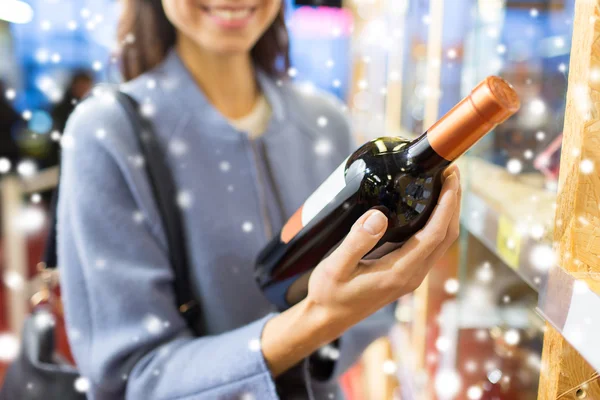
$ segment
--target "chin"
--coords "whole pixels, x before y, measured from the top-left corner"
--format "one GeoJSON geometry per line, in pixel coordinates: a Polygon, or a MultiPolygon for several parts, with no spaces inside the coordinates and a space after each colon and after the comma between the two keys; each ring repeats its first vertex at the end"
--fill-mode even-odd
{"type": "Polygon", "coordinates": [[[244,38],[238,39],[227,39],[219,38],[219,39],[210,41],[206,45],[202,45],[202,47],[216,54],[225,55],[245,54],[249,53],[252,48],[253,43],[244,38]]]}

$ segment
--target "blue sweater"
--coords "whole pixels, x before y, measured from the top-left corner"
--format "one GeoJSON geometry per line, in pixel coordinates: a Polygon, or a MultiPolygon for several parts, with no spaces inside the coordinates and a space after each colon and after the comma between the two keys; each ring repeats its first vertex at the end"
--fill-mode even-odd
{"type": "MultiPolygon", "coordinates": [[[[348,123],[339,103],[321,93],[306,93],[289,83],[278,84],[259,72],[258,81],[274,113],[264,136],[251,142],[245,133],[237,131],[208,102],[175,52],[171,51],[165,61],[153,70],[121,87],[141,103],[142,112],[149,116],[166,151],[177,189],[177,200],[182,210],[194,292],[200,301],[207,324],[207,336],[193,337],[175,306],[172,272],[166,252],[166,241],[136,139],[124,112],[110,95],[97,93],[79,105],[69,120],[64,135],[58,219],[61,282],[70,345],[81,373],[90,380],[89,398],[96,399],[277,399],[276,384],[289,394],[295,391],[302,398],[301,390],[285,387],[287,378],[300,372],[298,366],[274,381],[259,346],[262,328],[277,313],[261,293],[253,279],[254,259],[271,235],[282,227],[283,223],[354,148],[348,123]],[[316,122],[322,115],[328,120],[325,126],[316,122]],[[277,202],[273,186],[277,186],[281,205],[277,202]],[[266,159],[272,176],[267,177],[266,159]]],[[[328,381],[309,380],[316,399],[342,398],[335,380],[351,365],[370,342],[386,333],[394,320],[389,312],[379,312],[348,330],[340,339],[340,356],[328,381]]]]}

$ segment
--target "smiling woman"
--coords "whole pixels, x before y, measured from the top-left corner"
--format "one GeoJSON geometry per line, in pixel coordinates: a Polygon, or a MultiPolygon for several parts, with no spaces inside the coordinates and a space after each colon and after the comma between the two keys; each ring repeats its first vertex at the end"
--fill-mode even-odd
{"type": "Polygon", "coordinates": [[[288,37],[284,19],[284,8],[281,0],[250,1],[172,0],[150,0],[146,1],[126,0],[119,27],[118,38],[122,46],[122,71],[125,79],[132,79],[161,62],[168,50],[176,43],[176,29],[183,34],[180,40],[184,48],[190,45],[221,54],[250,50],[252,58],[258,67],[270,75],[283,75],[289,67],[288,37]]]}

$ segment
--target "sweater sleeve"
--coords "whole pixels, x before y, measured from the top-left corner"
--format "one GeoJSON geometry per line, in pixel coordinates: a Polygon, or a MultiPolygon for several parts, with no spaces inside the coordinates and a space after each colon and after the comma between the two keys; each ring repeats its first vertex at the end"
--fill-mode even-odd
{"type": "Polygon", "coordinates": [[[63,151],[58,221],[61,283],[69,341],[80,372],[90,383],[88,397],[92,399],[240,399],[247,393],[258,399],[277,399],[274,383],[259,346],[262,331],[271,314],[232,331],[212,336],[194,337],[178,312],[173,289],[173,273],[168,260],[165,241],[149,187],[139,166],[144,162],[131,144],[124,139],[133,135],[123,111],[113,102],[92,98],[82,103],[69,121],[62,141],[63,151]]]}

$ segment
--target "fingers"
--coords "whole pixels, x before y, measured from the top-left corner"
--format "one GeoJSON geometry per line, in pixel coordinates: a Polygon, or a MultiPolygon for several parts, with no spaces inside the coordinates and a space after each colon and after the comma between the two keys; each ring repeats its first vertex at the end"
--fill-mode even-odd
{"type": "Polygon", "coordinates": [[[375,210],[370,210],[358,219],[349,233],[340,245],[327,259],[327,266],[330,270],[332,274],[339,278],[347,277],[351,275],[359,262],[377,243],[385,233],[388,223],[387,217],[381,211],[375,210]]]}
{"type": "Polygon", "coordinates": [[[460,217],[461,205],[462,189],[459,184],[457,195],[457,205],[451,220],[444,240],[434,251],[427,260],[432,266],[438,259],[442,257],[454,242],[458,239],[460,232],[460,217]]]}
{"type": "Polygon", "coordinates": [[[446,237],[448,229],[456,208],[457,194],[459,187],[458,177],[452,173],[444,182],[438,203],[424,228],[419,231],[404,244],[402,248],[383,257],[382,260],[393,262],[401,258],[403,264],[410,263],[420,263],[432,254],[435,249],[443,242],[446,237]]]}
{"type": "Polygon", "coordinates": [[[457,165],[455,164],[451,164],[450,166],[446,168],[442,174],[442,182],[444,182],[446,178],[447,178],[455,172],[460,182],[460,171],[457,165]]]}

